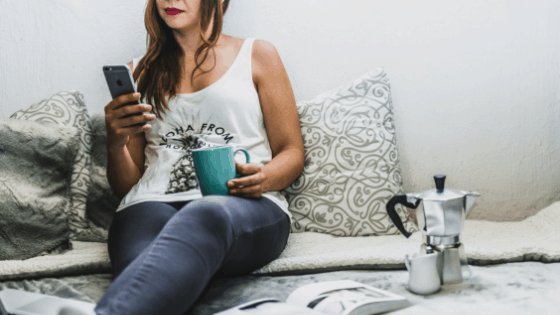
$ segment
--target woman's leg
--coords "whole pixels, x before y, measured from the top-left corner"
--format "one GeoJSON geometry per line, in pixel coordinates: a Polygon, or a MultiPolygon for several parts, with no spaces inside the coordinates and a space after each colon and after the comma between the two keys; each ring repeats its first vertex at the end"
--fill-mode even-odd
{"type": "Polygon", "coordinates": [[[116,213],[109,228],[108,235],[108,251],[115,279],[147,246],[155,239],[169,219],[179,210],[163,202],[143,202],[128,207],[116,213]]]}
{"type": "Polygon", "coordinates": [[[115,280],[98,304],[95,310],[98,315],[115,314],[125,315],[130,314],[182,314],[190,308],[216,272],[227,274],[237,274],[247,272],[260,267],[278,257],[286,243],[289,231],[289,220],[286,214],[276,205],[266,198],[250,199],[233,196],[207,196],[188,203],[170,219],[155,239],[115,280]]]}
{"type": "Polygon", "coordinates": [[[290,221],[285,212],[274,203],[265,197],[261,197],[258,202],[254,199],[234,197],[227,201],[232,204],[232,207],[228,207],[235,229],[235,242],[218,272],[219,275],[238,275],[247,273],[260,268],[278,257],[286,246],[290,229],[290,221]]]}

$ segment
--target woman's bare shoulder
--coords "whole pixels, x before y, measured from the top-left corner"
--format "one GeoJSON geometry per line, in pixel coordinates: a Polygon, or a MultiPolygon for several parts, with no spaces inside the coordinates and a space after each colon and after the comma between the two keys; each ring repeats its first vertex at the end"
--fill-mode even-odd
{"type": "Polygon", "coordinates": [[[254,79],[260,79],[263,75],[272,73],[273,74],[278,74],[278,71],[283,69],[282,62],[279,54],[275,46],[271,43],[265,40],[255,40],[253,45],[252,54],[252,66],[254,70],[254,79]]]}
{"type": "Polygon", "coordinates": [[[262,61],[266,61],[272,59],[279,58],[279,55],[277,50],[275,46],[271,43],[265,40],[260,40],[258,39],[254,41],[253,48],[253,54],[256,59],[262,61]]]}

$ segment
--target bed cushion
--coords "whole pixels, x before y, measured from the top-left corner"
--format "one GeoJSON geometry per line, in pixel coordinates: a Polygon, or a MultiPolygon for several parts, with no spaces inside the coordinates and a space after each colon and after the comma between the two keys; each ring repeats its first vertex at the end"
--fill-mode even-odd
{"type": "MultiPolygon", "coordinates": [[[[343,270],[364,270],[405,269],[404,256],[419,251],[423,236],[418,231],[408,238],[401,235],[395,235],[360,237],[339,237],[323,233],[305,232],[306,233],[291,233],[286,247],[278,258],[252,273],[256,275],[292,275],[343,270]]],[[[533,261],[545,263],[560,262],[560,234],[556,232],[560,223],[560,201],[540,211],[535,215],[519,222],[498,222],[471,220],[465,220],[465,228],[461,236],[470,265],[494,265],[512,262],[533,261]]],[[[49,255],[37,257],[22,261],[0,261],[0,281],[46,277],[55,277],[93,273],[112,272],[106,243],[72,241],[73,249],[60,255],[49,255]]]]}
{"type": "Polygon", "coordinates": [[[21,260],[48,253],[60,252],[71,248],[69,237],[68,215],[72,206],[70,197],[70,186],[74,162],[77,154],[80,137],[78,129],[59,125],[13,119],[0,120],[0,260],[21,260]]]}
{"type": "Polygon", "coordinates": [[[91,137],[91,120],[82,94],[74,89],[70,91],[63,91],[32,105],[28,108],[15,112],[10,118],[23,120],[38,121],[54,124],[68,126],[77,128],[80,136],[79,149],[76,158],[73,164],[71,187],[71,197],[72,207],[69,209],[70,239],[81,241],[100,241],[104,239],[104,235],[102,230],[86,218],[86,200],[90,183],[90,162],[91,146],[92,142],[91,137]]]}
{"type": "MultiPolygon", "coordinates": [[[[297,103],[305,149],[305,166],[302,175],[282,192],[289,203],[289,209],[294,217],[292,232],[310,231],[341,236],[387,235],[400,233],[388,217],[385,207],[389,199],[397,193],[402,193],[402,181],[396,144],[392,102],[389,81],[383,69],[379,68],[365,74],[351,83],[324,93],[309,101],[302,101],[297,103]]],[[[410,231],[417,230],[403,210],[402,205],[397,205],[396,210],[400,215],[406,229],[410,231]]]]}

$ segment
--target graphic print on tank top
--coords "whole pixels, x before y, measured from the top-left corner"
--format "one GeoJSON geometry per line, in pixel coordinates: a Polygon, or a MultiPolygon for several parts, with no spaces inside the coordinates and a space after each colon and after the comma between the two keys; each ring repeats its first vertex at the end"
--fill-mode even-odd
{"type": "MultiPolygon", "coordinates": [[[[199,189],[194,167],[194,163],[191,150],[220,146],[226,144],[234,138],[232,134],[228,132],[224,128],[211,123],[212,113],[209,118],[209,122],[194,127],[192,123],[184,125],[173,121],[167,125],[172,129],[161,138],[160,146],[165,146],[165,149],[183,151],[182,154],[173,165],[170,173],[169,180],[165,194],[172,194],[191,190],[195,189],[199,189]]],[[[201,121],[199,120],[200,113],[196,115],[190,114],[191,118],[187,122],[201,121]]]]}
{"type": "Polygon", "coordinates": [[[177,162],[173,165],[171,173],[169,177],[169,182],[165,194],[170,194],[199,188],[199,186],[194,171],[194,163],[191,150],[203,147],[203,143],[197,135],[182,134],[178,141],[182,149],[186,150],[183,156],[181,156],[177,162]]]}

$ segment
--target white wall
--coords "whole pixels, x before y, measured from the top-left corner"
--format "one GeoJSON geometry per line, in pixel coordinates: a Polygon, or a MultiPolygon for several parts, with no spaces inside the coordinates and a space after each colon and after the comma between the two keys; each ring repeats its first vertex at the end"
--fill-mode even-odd
{"type": "MultiPolygon", "coordinates": [[[[377,66],[384,66],[390,77],[405,193],[433,188],[432,174],[443,173],[448,175],[446,187],[477,191],[482,194],[468,218],[494,220],[521,220],[560,198],[560,89],[560,2],[553,0],[471,0],[467,1],[405,0],[384,1],[378,0],[231,0],[223,33],[238,37],[254,37],[271,41],[280,52],[290,77],[297,100],[310,99],[322,92],[349,82],[377,66]]],[[[90,113],[101,113],[110,98],[101,70],[101,65],[127,62],[145,51],[145,32],[143,22],[144,1],[130,0],[113,1],[57,0],[39,2],[4,0],[0,16],[0,91],[3,103],[0,109],[0,118],[6,118],[15,111],[61,90],[78,89],[84,94],[90,113]]]]}
{"type": "Polygon", "coordinates": [[[2,99],[0,118],[7,118],[14,112],[62,90],[77,89],[84,95],[90,112],[104,112],[103,108],[111,99],[102,71],[102,66],[106,64],[125,63],[145,51],[145,40],[146,34],[143,19],[145,1],[131,0],[112,1],[108,0],[50,0],[46,1],[26,0],[2,0],[0,15],[0,92],[2,99]]]}

